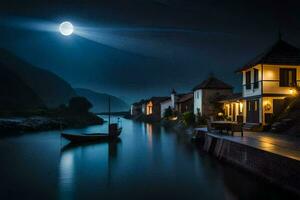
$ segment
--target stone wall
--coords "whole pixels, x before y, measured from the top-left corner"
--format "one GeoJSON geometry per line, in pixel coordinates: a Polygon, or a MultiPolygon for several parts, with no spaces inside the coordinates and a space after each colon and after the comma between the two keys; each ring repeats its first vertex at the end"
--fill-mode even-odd
{"type": "Polygon", "coordinates": [[[245,169],[255,174],[265,178],[273,183],[277,184],[279,186],[297,193],[300,194],[300,162],[296,160],[286,157],[275,154],[262,150],[255,148],[242,144],[234,142],[212,135],[206,134],[205,137],[204,147],[203,145],[204,150],[211,153],[215,156],[222,160],[232,163],[245,169]]]}

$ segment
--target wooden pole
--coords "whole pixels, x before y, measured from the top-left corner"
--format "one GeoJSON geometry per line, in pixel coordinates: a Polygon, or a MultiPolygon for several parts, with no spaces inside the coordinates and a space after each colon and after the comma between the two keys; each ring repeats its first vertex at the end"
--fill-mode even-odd
{"type": "Polygon", "coordinates": [[[111,112],[110,114],[111,111],[111,107],[110,109],[111,105],[110,100],[110,95],[108,98],[108,132],[110,135],[110,116],[111,112]]]}

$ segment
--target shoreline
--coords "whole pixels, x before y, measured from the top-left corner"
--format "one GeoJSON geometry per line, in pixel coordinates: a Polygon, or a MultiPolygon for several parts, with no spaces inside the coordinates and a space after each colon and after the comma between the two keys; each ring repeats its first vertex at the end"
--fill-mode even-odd
{"type": "Polygon", "coordinates": [[[98,125],[96,124],[102,125],[105,121],[100,117],[91,113],[85,115],[75,116],[77,115],[71,116],[60,116],[56,117],[46,116],[42,116],[20,117],[13,117],[3,118],[5,117],[0,118],[0,131],[10,133],[22,133],[31,132],[46,131],[63,129],[74,128],[81,128],[92,125],[98,125]]]}

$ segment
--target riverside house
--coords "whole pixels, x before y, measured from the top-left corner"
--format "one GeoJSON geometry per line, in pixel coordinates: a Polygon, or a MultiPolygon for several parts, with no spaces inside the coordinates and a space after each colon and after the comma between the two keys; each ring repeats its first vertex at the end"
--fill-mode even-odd
{"type": "Polygon", "coordinates": [[[229,99],[223,101],[224,104],[225,114],[230,117],[233,121],[237,120],[237,115],[243,115],[243,123],[254,124],[261,126],[268,125],[273,117],[279,114],[284,109],[284,98],[297,95],[298,91],[297,89],[300,85],[300,50],[279,38],[279,39],[274,45],[239,69],[235,72],[242,74],[242,96],[229,99]]]}
{"type": "Polygon", "coordinates": [[[145,107],[147,100],[142,99],[141,101],[137,102],[132,104],[130,110],[130,114],[133,116],[137,116],[142,114],[145,113],[145,107]]]}
{"type": "Polygon", "coordinates": [[[180,114],[184,113],[185,112],[193,112],[193,93],[179,94],[173,89],[171,93],[171,96],[164,101],[161,102],[161,117],[165,116],[164,115],[165,110],[170,107],[172,110],[180,114]]]}
{"type": "Polygon", "coordinates": [[[168,99],[170,97],[152,97],[146,102],[146,106],[145,111],[146,109],[146,115],[150,120],[154,120],[154,121],[162,119],[161,118],[161,102],[162,102],[168,99]]]}
{"type": "Polygon", "coordinates": [[[161,112],[161,118],[163,118],[165,114],[166,109],[170,108],[172,109],[174,108],[172,102],[171,98],[167,98],[167,99],[163,101],[160,103],[161,109],[160,108],[161,112]]]}
{"type": "Polygon", "coordinates": [[[233,87],[230,85],[212,76],[209,77],[209,78],[205,80],[201,83],[193,88],[193,95],[194,105],[193,107],[195,116],[199,114],[198,113],[202,116],[215,116],[217,111],[215,103],[218,100],[222,97],[227,96],[231,96],[233,93],[233,87]]]}

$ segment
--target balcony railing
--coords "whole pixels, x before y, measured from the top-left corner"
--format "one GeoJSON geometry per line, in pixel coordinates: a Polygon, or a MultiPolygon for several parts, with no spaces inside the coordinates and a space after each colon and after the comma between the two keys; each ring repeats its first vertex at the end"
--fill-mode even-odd
{"type": "Polygon", "coordinates": [[[270,93],[279,94],[289,94],[291,88],[300,87],[300,80],[297,80],[297,84],[290,84],[290,86],[281,86],[279,80],[262,80],[264,81],[251,82],[253,83],[243,85],[243,92],[247,94],[248,93],[249,95],[253,93],[257,93],[258,91],[257,89],[261,88],[261,86],[263,86],[262,91],[263,93],[267,93],[272,94],[270,93]]]}

